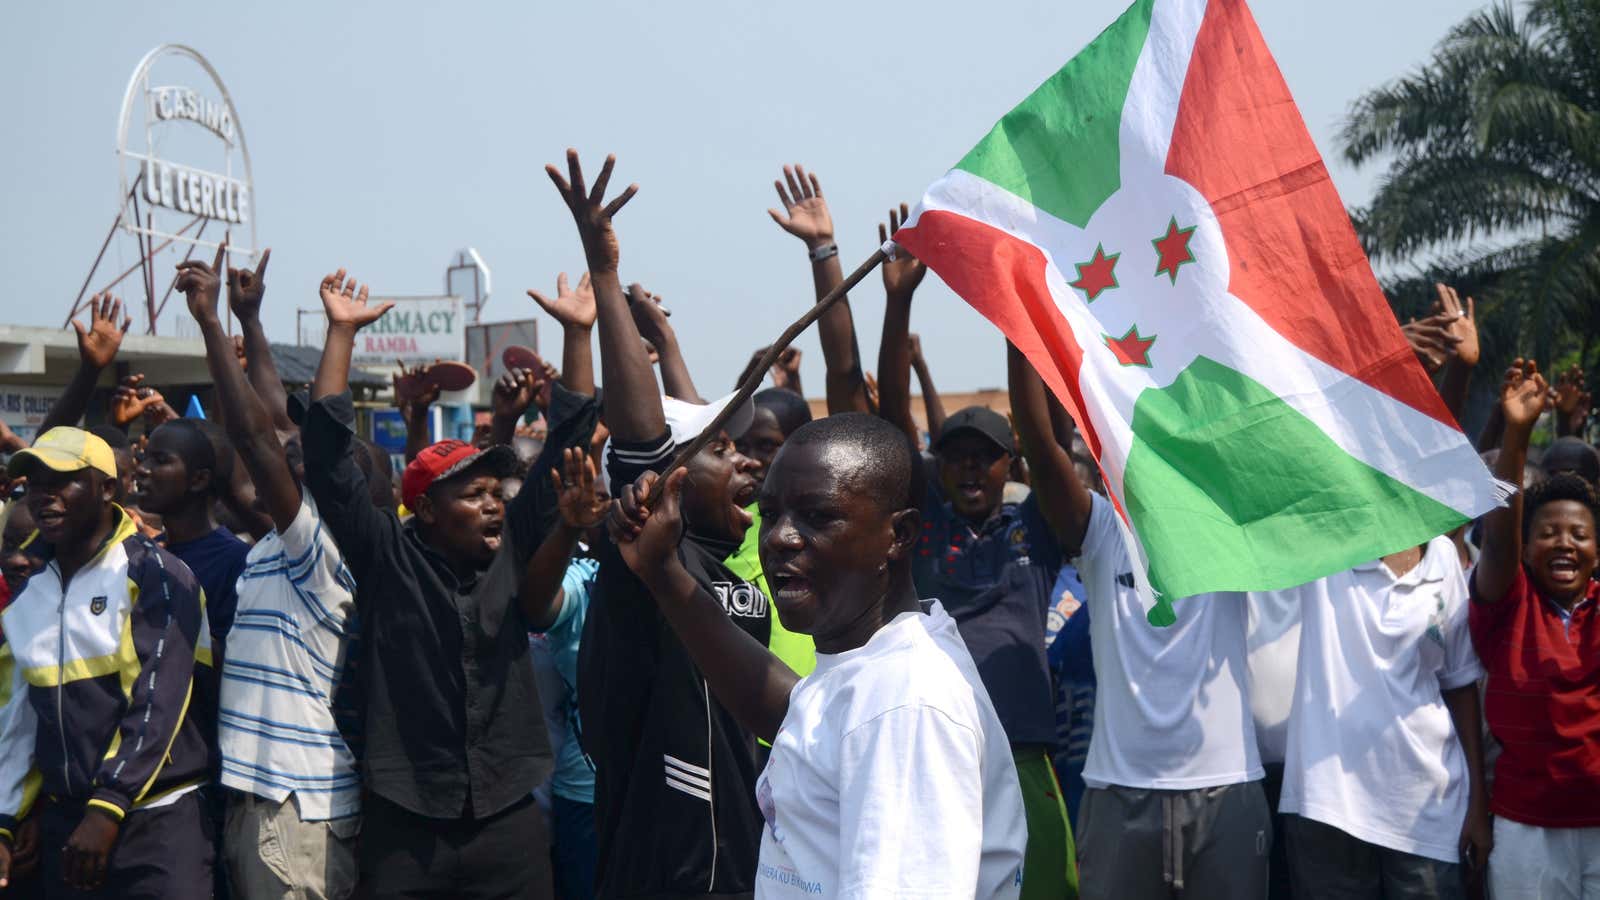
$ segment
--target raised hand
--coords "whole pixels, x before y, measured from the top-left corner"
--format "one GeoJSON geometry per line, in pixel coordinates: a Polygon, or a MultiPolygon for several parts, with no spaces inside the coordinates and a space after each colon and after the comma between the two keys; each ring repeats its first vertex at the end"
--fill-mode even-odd
{"type": "Polygon", "coordinates": [[[189,310],[198,323],[217,322],[217,305],[221,287],[221,273],[227,250],[227,240],[218,245],[216,255],[212,265],[208,267],[203,261],[190,259],[181,261],[176,266],[178,272],[174,285],[177,290],[185,295],[189,310]]]}
{"type": "Polygon", "coordinates": [[[267,248],[262,253],[257,267],[253,269],[228,267],[229,305],[234,314],[241,319],[257,319],[264,294],[264,275],[270,257],[271,249],[267,248]]]}
{"type": "Polygon", "coordinates": [[[627,294],[630,314],[641,337],[659,349],[666,340],[674,336],[673,330],[667,319],[667,313],[659,295],[649,292],[636,283],[629,286],[627,294]]]}
{"type": "Polygon", "coordinates": [[[1580,431],[1590,411],[1592,398],[1590,392],[1586,390],[1584,373],[1581,367],[1574,364],[1560,374],[1557,379],[1554,390],[1554,405],[1563,435],[1574,434],[1580,431]]]}
{"type": "Polygon", "coordinates": [[[375,321],[393,307],[393,301],[385,302],[376,307],[368,305],[368,286],[364,284],[358,285],[355,278],[346,278],[346,270],[342,268],[322,279],[319,291],[327,318],[329,328],[342,327],[357,330],[375,321]]]}
{"type": "Polygon", "coordinates": [[[675,556],[684,528],[681,507],[682,484],[688,473],[688,469],[680,467],[670,474],[661,496],[653,510],[646,508],[644,503],[659,475],[654,472],[645,472],[634,484],[624,486],[618,499],[613,502],[607,520],[608,529],[624,561],[634,573],[647,582],[652,576],[660,573],[675,556]]]}
{"type": "Polygon", "coordinates": [[[493,388],[491,402],[492,415],[497,418],[518,419],[533,405],[544,386],[544,374],[525,368],[508,372],[499,378],[493,388]]]}
{"type": "Polygon", "coordinates": [[[1530,430],[1544,410],[1552,405],[1551,391],[1544,377],[1539,371],[1534,360],[1515,359],[1505,375],[1500,395],[1500,403],[1507,425],[1530,430]]]}
{"type": "Polygon", "coordinates": [[[1413,351],[1426,370],[1431,373],[1439,370],[1454,353],[1459,340],[1450,330],[1455,321],[1453,317],[1443,314],[1434,314],[1420,321],[1414,319],[1402,325],[1402,331],[1413,351]]]}
{"type": "Polygon", "coordinates": [[[1436,316],[1443,316],[1448,322],[1446,328],[1448,335],[1456,340],[1450,348],[1451,354],[1460,364],[1470,367],[1477,364],[1481,356],[1478,333],[1475,320],[1475,301],[1469,296],[1464,305],[1454,288],[1437,282],[1435,288],[1437,296],[1431,311],[1436,316]]]}
{"type": "Polygon", "coordinates": [[[580,278],[575,290],[569,289],[567,275],[563,272],[558,274],[557,285],[557,296],[553,300],[532,289],[526,291],[528,296],[565,328],[593,329],[597,316],[597,307],[589,273],[585,272],[580,278]]]}
{"type": "Polygon", "coordinates": [[[439,398],[441,391],[439,385],[425,381],[423,376],[431,366],[427,364],[420,364],[408,370],[403,361],[397,361],[399,371],[392,378],[396,401],[396,407],[406,422],[413,424],[425,419],[428,410],[439,398]]]}
{"type": "Polygon", "coordinates": [[[608,155],[592,190],[587,190],[577,150],[567,150],[568,177],[564,177],[555,165],[546,165],[546,171],[572,213],[588,260],[590,272],[614,273],[618,265],[620,252],[612,222],[613,218],[637,192],[638,184],[631,184],[613,200],[606,204],[604,197],[615,163],[615,155],[608,155]]]}
{"type": "Polygon", "coordinates": [[[769,370],[775,387],[791,390],[797,393],[801,393],[800,384],[800,368],[802,353],[800,349],[790,346],[781,352],[777,360],[769,370]]]}
{"type": "Polygon", "coordinates": [[[583,448],[569,447],[563,451],[562,465],[549,471],[552,485],[556,491],[558,511],[565,525],[574,531],[586,531],[603,521],[610,502],[596,490],[596,472],[593,462],[583,448]]]}
{"type": "Polygon", "coordinates": [[[89,325],[85,326],[74,318],[71,323],[77,334],[77,341],[80,360],[84,365],[103,370],[113,362],[124,337],[131,326],[131,317],[124,315],[121,300],[106,292],[91,296],[88,306],[90,316],[89,325]]]}
{"type": "MultiPolygon", "coordinates": [[[[893,259],[885,260],[880,267],[886,294],[892,298],[909,299],[926,274],[927,267],[903,248],[898,248],[893,259]]],[[[878,229],[880,244],[887,242],[909,217],[908,204],[900,203],[898,210],[890,209],[888,219],[888,225],[879,224],[878,229]]]]}
{"type": "Polygon", "coordinates": [[[121,379],[117,388],[113,391],[108,404],[108,417],[112,424],[120,428],[125,428],[144,414],[152,407],[165,402],[160,392],[142,384],[145,378],[144,374],[131,374],[121,379]]]}
{"type": "Polygon", "coordinates": [[[834,239],[834,229],[830,213],[817,177],[798,164],[784,167],[784,180],[775,180],[774,185],[783,206],[783,212],[771,207],[768,211],[773,220],[786,231],[806,242],[808,248],[816,248],[832,243],[834,239]]]}

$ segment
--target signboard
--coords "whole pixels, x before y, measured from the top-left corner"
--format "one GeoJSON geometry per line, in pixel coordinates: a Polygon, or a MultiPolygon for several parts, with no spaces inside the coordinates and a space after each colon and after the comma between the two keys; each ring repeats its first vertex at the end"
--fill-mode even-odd
{"type": "Polygon", "coordinates": [[[253,257],[255,248],[253,181],[244,133],[231,98],[214,67],[196,51],[184,45],[168,44],[153,49],[141,60],[125,90],[118,133],[117,151],[124,209],[119,223],[125,231],[141,237],[215,248],[227,230],[233,252],[253,257]],[[206,233],[206,225],[221,225],[206,233]]]}
{"type": "Polygon", "coordinates": [[[36,431],[61,393],[62,388],[30,387],[0,385],[0,418],[20,438],[30,443],[37,437],[36,431]]]}
{"type": "MultiPolygon", "coordinates": [[[[471,325],[466,328],[465,361],[477,371],[481,379],[490,384],[498,380],[506,371],[500,356],[508,346],[522,346],[538,351],[538,322],[534,319],[471,325]]],[[[553,359],[549,362],[559,366],[560,359],[553,359]]]]}
{"type": "MultiPolygon", "coordinates": [[[[374,297],[368,299],[371,306],[394,300],[395,306],[383,316],[358,332],[352,360],[354,364],[363,367],[392,367],[398,359],[408,365],[432,362],[436,359],[462,361],[465,329],[461,299],[454,297],[374,297]]],[[[303,346],[321,346],[326,332],[326,319],[321,310],[300,310],[297,342],[303,346]]]]}
{"type": "Polygon", "coordinates": [[[403,454],[406,446],[407,432],[405,422],[398,410],[388,409],[378,409],[371,412],[372,441],[391,454],[403,454]]]}

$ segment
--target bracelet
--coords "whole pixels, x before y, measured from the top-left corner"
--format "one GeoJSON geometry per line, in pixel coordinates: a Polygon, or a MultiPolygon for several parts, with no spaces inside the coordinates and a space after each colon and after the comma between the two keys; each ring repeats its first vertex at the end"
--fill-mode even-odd
{"type": "Polygon", "coordinates": [[[811,261],[815,263],[824,261],[838,254],[838,248],[835,242],[809,250],[809,256],[811,261]]]}

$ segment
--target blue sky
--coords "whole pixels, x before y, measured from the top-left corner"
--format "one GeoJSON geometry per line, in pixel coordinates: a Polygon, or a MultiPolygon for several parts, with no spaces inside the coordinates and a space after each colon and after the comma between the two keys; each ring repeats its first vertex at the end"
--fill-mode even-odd
{"type": "MultiPolygon", "coordinates": [[[[1,322],[59,326],[117,209],[116,127],[123,87],[142,54],[162,42],[189,43],[211,59],[235,100],[253,159],[259,239],[273,250],[265,317],[273,339],[293,341],[296,307],[315,307],[319,277],[342,265],[386,294],[439,294],[446,264],[459,246],[474,245],[492,268],[496,287],[485,320],[538,316],[523,288],[551,289],[557,272],[581,270],[582,256],[568,215],[541,169],[572,145],[597,164],[606,151],[618,154],[617,184],[637,181],[642,191],[621,215],[622,274],[664,295],[703,394],[729,387],[754,348],[774,336],[812,301],[809,267],[800,244],[767,218],[781,164],[799,160],[818,173],[831,202],[846,270],[873,250],[879,220],[892,203],[913,200],[1004,113],[1120,13],[1124,2],[852,3],[329,3],[177,3],[37,3],[14,6],[0,35],[0,73],[12,87],[0,167],[6,176],[0,226],[0,276],[7,288],[1,322]]],[[[1353,97],[1415,67],[1451,25],[1482,4],[1457,0],[1346,0],[1340,4],[1258,0],[1253,9],[1347,203],[1368,198],[1378,172],[1352,170],[1332,155],[1338,122],[1353,97]]],[[[941,389],[962,390],[1003,384],[1003,349],[998,333],[931,277],[920,292],[912,318],[941,389]]],[[[851,297],[867,367],[874,368],[883,296],[875,276],[851,297]]],[[[808,393],[821,390],[822,362],[814,332],[802,338],[808,393]]],[[[118,239],[108,266],[133,263],[131,241],[118,239]]],[[[130,278],[122,290],[142,302],[142,289],[130,278]]]]}

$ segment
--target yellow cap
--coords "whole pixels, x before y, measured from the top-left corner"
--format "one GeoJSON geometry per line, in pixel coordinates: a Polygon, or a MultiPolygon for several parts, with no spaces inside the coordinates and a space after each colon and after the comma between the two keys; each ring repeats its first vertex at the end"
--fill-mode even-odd
{"type": "Polygon", "coordinates": [[[8,472],[13,477],[25,476],[31,464],[38,464],[59,472],[73,472],[88,468],[93,468],[112,478],[118,477],[115,456],[109,445],[100,437],[75,427],[57,426],[37,438],[30,448],[15,453],[9,461],[8,472]]]}

